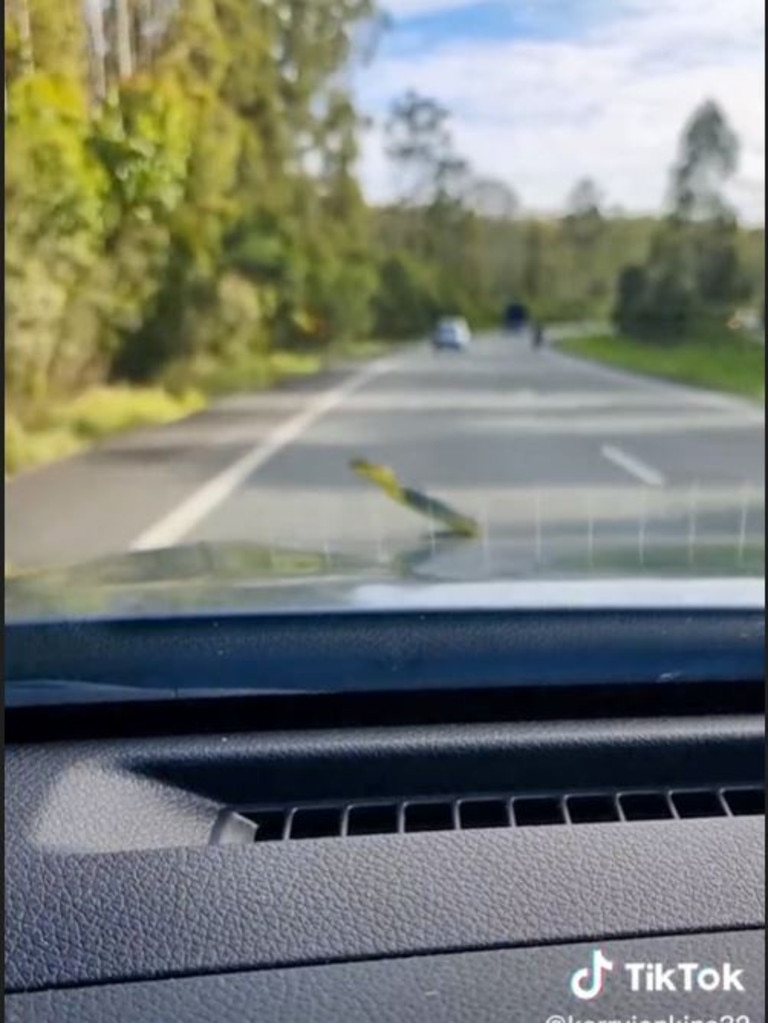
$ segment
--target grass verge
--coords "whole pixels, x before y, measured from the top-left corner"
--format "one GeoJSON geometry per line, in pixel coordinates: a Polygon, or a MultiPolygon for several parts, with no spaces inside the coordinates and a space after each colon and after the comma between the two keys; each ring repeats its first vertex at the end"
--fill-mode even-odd
{"type": "Polygon", "coordinates": [[[352,340],[338,343],[330,349],[330,361],[363,361],[381,357],[394,349],[398,343],[373,340],[352,340]]]}
{"type": "Polygon", "coordinates": [[[20,415],[9,411],[5,412],[5,469],[6,479],[22,470],[39,466],[68,457],[109,436],[141,426],[164,424],[186,416],[202,408],[212,399],[233,393],[266,390],[284,381],[316,375],[333,363],[368,360],[379,357],[393,347],[385,342],[368,340],[343,342],[322,353],[276,352],[222,364],[211,359],[169,367],[158,387],[136,387],[108,385],[88,389],[74,399],[20,415]]]}
{"type": "Polygon", "coordinates": [[[74,399],[22,416],[6,411],[4,419],[5,433],[5,478],[18,472],[67,457],[110,435],[135,427],[171,422],[201,408],[206,402],[200,391],[189,390],[176,396],[161,388],[136,388],[124,386],[104,386],[88,389],[74,399]]]}
{"type": "Polygon", "coordinates": [[[733,332],[725,331],[721,334],[704,335],[668,344],[637,340],[621,335],[598,335],[581,338],[571,338],[558,343],[559,348],[574,355],[606,363],[624,369],[677,382],[739,395],[758,401],[764,399],[765,350],[761,344],[733,332]]]}
{"type": "Polygon", "coordinates": [[[275,352],[255,357],[249,356],[224,362],[208,357],[200,357],[191,362],[169,367],[163,375],[161,383],[170,391],[176,393],[190,387],[201,393],[208,399],[220,397],[230,394],[265,390],[286,380],[314,375],[322,370],[324,363],[320,356],[310,353],[275,352]]]}

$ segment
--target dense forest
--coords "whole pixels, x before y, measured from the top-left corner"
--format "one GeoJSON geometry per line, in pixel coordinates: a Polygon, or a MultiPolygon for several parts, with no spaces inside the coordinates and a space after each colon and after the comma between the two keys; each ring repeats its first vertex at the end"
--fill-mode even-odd
{"type": "Polygon", "coordinates": [[[523,299],[544,321],[612,317],[624,331],[655,343],[671,343],[709,316],[722,323],[741,305],[761,306],[763,284],[763,231],[743,228],[722,196],[738,165],[739,143],[716,104],[704,102],[682,129],[679,154],[671,153],[668,206],[657,218],[628,216],[606,206],[598,183],[576,180],[559,217],[532,217],[508,183],[479,177],[453,143],[450,112],[429,97],[406,92],[393,104],[384,128],[388,157],[396,168],[399,193],[387,209],[367,204],[358,177],[359,143],[368,126],[353,97],[354,66],[375,59],[376,41],[387,25],[371,0],[5,0],[6,406],[21,421],[43,405],[109,382],[203,387],[225,367],[234,381],[274,353],[320,352],[349,338],[401,339],[421,334],[439,313],[463,313],[476,325],[496,323],[510,298],[523,299]]]}

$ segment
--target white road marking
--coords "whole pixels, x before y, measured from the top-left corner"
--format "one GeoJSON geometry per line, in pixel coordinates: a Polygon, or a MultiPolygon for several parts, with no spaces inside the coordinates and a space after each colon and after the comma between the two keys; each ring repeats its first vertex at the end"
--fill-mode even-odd
{"type": "Polygon", "coordinates": [[[621,449],[612,445],[602,445],[601,454],[608,460],[648,486],[661,487],[665,485],[665,478],[661,473],[632,456],[621,449]]]}
{"type": "Polygon", "coordinates": [[[751,494],[751,488],[749,484],[745,484],[742,490],[742,501],[738,545],[738,561],[739,565],[743,565],[748,535],[748,527],[750,507],[749,503],[751,494]]]}
{"type": "Polygon", "coordinates": [[[588,521],[587,528],[587,535],[588,557],[590,567],[594,567],[595,543],[595,514],[594,495],[590,492],[587,497],[587,517],[588,521]]]}
{"type": "Polygon", "coordinates": [[[399,360],[387,359],[373,363],[338,386],[316,397],[304,410],[276,428],[264,440],[193,493],[169,513],[138,536],[130,545],[131,550],[148,550],[171,546],[177,543],[243,484],[248,477],[301,435],[310,426],[372,380],[394,368],[399,360]]]}
{"type": "Polygon", "coordinates": [[[689,529],[688,542],[689,562],[692,566],[695,562],[696,549],[697,541],[697,523],[699,496],[699,488],[697,484],[694,484],[690,492],[689,519],[689,529]]]}
{"type": "Polygon", "coordinates": [[[537,565],[542,561],[543,549],[542,503],[540,490],[537,490],[535,497],[535,553],[537,565]]]}

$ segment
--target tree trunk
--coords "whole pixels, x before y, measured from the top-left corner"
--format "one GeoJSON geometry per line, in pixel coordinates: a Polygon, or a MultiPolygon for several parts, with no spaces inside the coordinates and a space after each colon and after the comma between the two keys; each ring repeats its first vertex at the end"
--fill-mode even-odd
{"type": "Polygon", "coordinates": [[[106,41],[104,27],[104,13],[101,0],[85,0],[84,7],[84,13],[88,30],[88,56],[93,95],[99,102],[105,98],[107,87],[106,56],[106,41]]]}
{"type": "Polygon", "coordinates": [[[29,0],[15,0],[15,10],[20,43],[20,61],[22,73],[26,74],[34,72],[34,63],[31,19],[29,5],[29,0]]]}
{"type": "Polygon", "coordinates": [[[129,6],[129,0],[115,0],[115,22],[118,74],[121,81],[133,75],[133,57],[131,41],[131,20],[129,6]]]}
{"type": "Polygon", "coordinates": [[[136,29],[135,33],[136,45],[136,63],[139,68],[146,69],[151,65],[152,55],[153,9],[152,0],[139,0],[135,16],[136,20],[136,29]]]}

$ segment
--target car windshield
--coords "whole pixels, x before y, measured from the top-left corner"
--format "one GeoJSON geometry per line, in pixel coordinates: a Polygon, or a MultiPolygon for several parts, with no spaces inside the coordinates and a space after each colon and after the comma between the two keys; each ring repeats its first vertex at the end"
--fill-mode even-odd
{"type": "Polygon", "coordinates": [[[753,602],[764,575],[764,6],[756,0],[539,0],[93,0],[61,6],[49,0],[8,0],[5,5],[6,339],[5,385],[6,613],[10,620],[284,608],[546,606],[753,602]]]}

